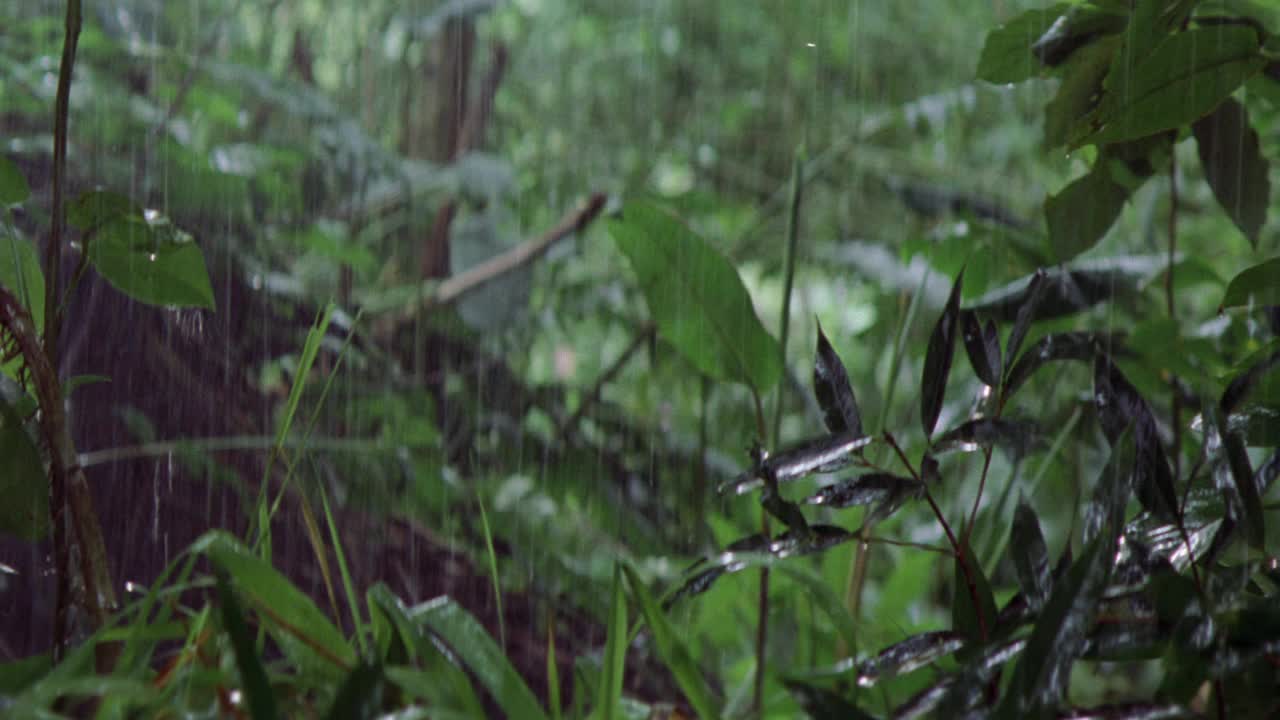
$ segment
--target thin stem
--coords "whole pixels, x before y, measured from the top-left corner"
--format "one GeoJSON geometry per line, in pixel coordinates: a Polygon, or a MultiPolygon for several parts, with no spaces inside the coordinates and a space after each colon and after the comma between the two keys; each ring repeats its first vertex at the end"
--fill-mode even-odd
{"type": "Polygon", "coordinates": [[[54,158],[52,172],[52,198],[50,235],[44,260],[45,290],[45,329],[44,346],[49,357],[56,358],[56,345],[60,322],[60,262],[65,223],[66,168],[69,114],[69,96],[82,21],[81,0],[69,0],[65,20],[65,35],[55,99],[54,138],[54,158]]]}
{"type": "MultiPolygon", "coordinates": [[[[780,323],[780,366],[786,369],[786,350],[789,338],[791,298],[793,290],[799,230],[799,215],[803,186],[803,151],[798,151],[793,161],[790,204],[789,208],[786,253],[784,261],[784,285],[780,323]]],[[[786,383],[780,383],[776,399],[773,427],[770,441],[773,447],[778,447],[783,408],[783,400],[786,383]]]]}
{"type": "MultiPolygon", "coordinates": [[[[1169,241],[1165,288],[1167,310],[1170,320],[1176,321],[1174,265],[1176,257],[1179,202],[1178,188],[1176,179],[1177,171],[1176,153],[1172,153],[1169,175],[1170,189],[1170,207],[1168,219],[1168,229],[1169,241]]],[[[1180,424],[1181,400],[1176,377],[1170,377],[1171,397],[1171,420],[1173,452],[1173,476],[1176,484],[1180,476],[1181,466],[1181,429],[1180,424]]]]}
{"type": "Polygon", "coordinates": [[[964,533],[965,543],[968,544],[974,527],[976,523],[976,517],[983,494],[990,466],[992,454],[992,447],[983,447],[984,459],[983,468],[980,477],[979,487],[975,496],[967,526],[964,529],[964,533]]]}
{"type": "MultiPolygon", "coordinates": [[[[769,610],[769,567],[760,568],[758,603],[758,613],[756,643],[756,673],[753,692],[753,711],[759,716],[763,717],[763,705],[765,674],[767,661],[768,616],[769,610]]],[[[758,433],[763,441],[765,436],[765,420],[762,401],[759,392],[752,386],[758,433]]],[[[770,524],[767,511],[761,508],[761,533],[766,539],[771,538],[770,524]]],[[[764,493],[777,493],[777,482],[772,473],[766,473],[766,485],[764,493]]]]}

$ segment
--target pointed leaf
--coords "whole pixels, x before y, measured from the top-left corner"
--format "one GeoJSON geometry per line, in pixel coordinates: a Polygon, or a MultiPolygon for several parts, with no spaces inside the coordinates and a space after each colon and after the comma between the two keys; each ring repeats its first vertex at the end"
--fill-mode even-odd
{"type": "Polygon", "coordinates": [[[932,663],[939,658],[957,651],[965,644],[964,634],[952,631],[935,631],[917,634],[884,649],[873,657],[858,664],[857,669],[857,684],[862,687],[871,687],[882,679],[908,673],[932,663]]]}
{"type": "Polygon", "coordinates": [[[45,290],[44,279],[38,254],[33,244],[28,239],[9,233],[0,227],[0,287],[6,288],[15,296],[30,315],[38,333],[43,331],[45,290]]]}
{"type": "Polygon", "coordinates": [[[954,571],[952,617],[953,629],[971,640],[985,642],[995,630],[998,611],[990,585],[969,544],[962,542],[964,561],[958,556],[954,561],[954,571]]]}
{"type": "Polygon", "coordinates": [[[1007,368],[1012,367],[1023,342],[1030,329],[1031,324],[1038,318],[1037,313],[1048,291],[1050,283],[1048,276],[1043,270],[1037,270],[1031,277],[1027,284],[1024,298],[1018,308],[1008,340],[1003,365],[1007,368]]]}
{"type": "Polygon", "coordinates": [[[851,464],[856,453],[874,442],[875,438],[846,432],[838,435],[828,435],[804,441],[794,446],[767,457],[760,466],[739,475],[719,487],[717,492],[739,495],[764,486],[763,476],[771,472],[778,482],[787,482],[818,472],[833,472],[851,464]]]}
{"type": "Polygon", "coordinates": [[[1134,430],[1130,425],[1113,442],[1110,456],[1095,484],[1090,504],[1085,509],[1083,539],[1086,544],[1090,542],[1107,528],[1123,527],[1125,510],[1133,488],[1132,478],[1135,471],[1136,446],[1134,430]]]}
{"type": "Polygon", "coordinates": [[[978,63],[977,78],[996,84],[1016,83],[1037,75],[1042,69],[1041,61],[1032,53],[1031,48],[1069,7],[1064,4],[1057,4],[1046,8],[1026,11],[988,33],[978,63]]]}
{"type": "Polygon", "coordinates": [[[48,533],[50,528],[49,501],[49,483],[40,454],[17,412],[0,397],[0,499],[0,532],[30,541],[42,540],[48,533]]]}
{"type": "Polygon", "coordinates": [[[1002,371],[999,338],[994,322],[989,320],[984,328],[974,312],[963,312],[961,316],[963,342],[972,368],[981,381],[991,387],[998,387],[1002,371]]]}
{"type": "Polygon", "coordinates": [[[962,268],[956,279],[947,303],[932,332],[926,353],[923,369],[921,399],[921,418],[925,436],[931,436],[941,411],[952,360],[959,316],[960,298],[964,272],[962,268]]]}
{"type": "MultiPolygon", "coordinates": [[[[1078,260],[1063,268],[1040,269],[1045,276],[1044,294],[1031,318],[1032,323],[1073,315],[1118,296],[1135,294],[1151,281],[1163,275],[1168,263],[1167,255],[1137,255],[1078,260]]],[[[1013,323],[1030,298],[1032,275],[987,292],[966,309],[993,316],[1001,322],[1013,323]]],[[[1006,367],[1010,362],[1006,348],[1006,367]]]]}
{"type": "Polygon", "coordinates": [[[1050,150],[1060,147],[1068,141],[1070,130],[1078,121],[1094,109],[1105,77],[1110,68],[1120,42],[1117,36],[1097,40],[1073,53],[1068,61],[1056,94],[1044,108],[1044,134],[1043,149],[1050,150]]]}
{"type": "MultiPolygon", "coordinates": [[[[654,599],[646,586],[631,567],[623,564],[622,568],[632,593],[651,632],[660,655],[698,716],[706,720],[721,717],[719,705],[695,661],[678,633],[654,599]]],[[[622,630],[626,633],[625,623],[622,630]]]]}
{"type": "Polygon", "coordinates": [[[1019,458],[1042,446],[1041,432],[1037,425],[1031,421],[989,417],[983,417],[970,420],[940,436],[935,442],[932,449],[935,455],[957,450],[971,452],[983,448],[999,446],[1015,458],[1019,458]]]}
{"type": "Polygon", "coordinates": [[[1195,28],[1174,34],[1146,58],[1134,64],[1116,63],[1106,81],[1106,91],[1096,111],[1081,125],[1073,141],[1075,147],[1087,143],[1098,145],[1139,138],[1186,125],[1208,113],[1264,66],[1257,31],[1245,24],[1195,28]]]}
{"type": "Polygon", "coordinates": [[[149,304],[212,309],[216,303],[202,252],[189,235],[175,229],[165,221],[153,221],[137,216],[122,215],[106,221],[88,244],[88,256],[95,269],[115,287],[136,300],[149,304]]]}
{"type": "Polygon", "coordinates": [[[369,720],[380,716],[385,684],[385,678],[381,665],[361,661],[348,675],[340,687],[326,716],[330,720],[369,720]]]}
{"type": "Polygon", "coordinates": [[[1106,356],[1100,355],[1094,359],[1094,400],[1101,426],[1113,448],[1123,432],[1132,424],[1136,459],[1133,479],[1135,492],[1143,506],[1160,517],[1172,519],[1177,517],[1178,500],[1173,484],[1172,472],[1160,441],[1154,414],[1146,401],[1115,365],[1106,356]]]}
{"type": "Polygon", "coordinates": [[[1251,300],[1257,305],[1280,305],[1280,257],[1276,257],[1248,268],[1236,275],[1229,283],[1221,307],[1228,308],[1248,305],[1251,300]]]}
{"type": "Polygon", "coordinates": [[[21,204],[30,196],[30,188],[22,171],[7,157],[0,155],[0,208],[21,204]]]}
{"type": "Polygon", "coordinates": [[[1036,371],[1049,362],[1064,360],[1091,362],[1099,347],[1107,347],[1115,342],[1113,338],[1088,332],[1069,332],[1049,335],[1042,338],[1017,360],[1012,368],[1006,381],[1005,396],[1010,398],[1036,371]]]}
{"type": "Polygon", "coordinates": [[[627,610],[621,570],[615,565],[612,584],[611,599],[608,616],[606,642],[600,679],[598,684],[595,711],[603,720],[610,720],[621,715],[620,702],[624,680],[626,651],[628,644],[627,610]]]}
{"type": "Polygon", "coordinates": [[[712,378],[747,384],[762,393],[776,383],[782,372],[778,342],[763,328],[738,273],[729,260],[680,221],[654,206],[642,203],[630,203],[623,209],[622,219],[610,221],[609,230],[622,252],[628,257],[659,333],[695,367],[712,378]]]}
{"type": "Polygon", "coordinates": [[[1011,530],[1010,550],[1012,554],[1019,586],[1033,611],[1039,611],[1050,594],[1052,581],[1046,544],[1035,512],[1026,501],[1025,497],[1020,497],[1017,505],[1011,530]]]}
{"type": "Polygon", "coordinates": [[[824,420],[828,429],[833,433],[838,434],[848,432],[855,435],[863,434],[859,409],[845,368],[839,356],[832,347],[819,325],[817,348],[813,376],[813,381],[816,399],[824,414],[824,420]]]}
{"type": "Polygon", "coordinates": [[[1266,356],[1232,379],[1223,393],[1219,405],[1220,409],[1224,415],[1229,415],[1235,412],[1249,395],[1257,383],[1274,368],[1280,365],[1280,350],[1266,356]]]}
{"type": "Polygon", "coordinates": [[[1088,44],[1098,37],[1120,32],[1126,26],[1126,17],[1122,14],[1088,5],[1075,5],[1059,17],[1032,46],[1032,51],[1047,67],[1057,67],[1073,55],[1077,49],[1088,44]]]}
{"type": "Polygon", "coordinates": [[[873,716],[869,715],[838,693],[828,689],[818,687],[798,680],[788,679],[783,683],[804,712],[814,720],[873,720],[873,716]]]}
{"type": "Polygon", "coordinates": [[[1228,97],[1215,110],[1192,124],[1205,177],[1219,203],[1256,250],[1260,232],[1265,222],[1270,193],[1269,164],[1260,151],[1258,134],[1250,125],[1247,111],[1242,104],[1228,97]]]}
{"type": "Polygon", "coordinates": [[[245,620],[239,603],[232,590],[228,573],[220,568],[215,574],[224,627],[231,642],[245,697],[253,720],[272,720],[279,716],[275,696],[259,657],[255,642],[245,620]]]}
{"type": "Polygon", "coordinates": [[[868,473],[820,488],[817,492],[804,499],[805,504],[826,506],[834,508],[845,508],[872,504],[896,497],[907,497],[920,494],[923,488],[923,484],[912,478],[885,473],[868,473]]]}
{"type": "Polygon", "coordinates": [[[1065,262],[1090,249],[1104,236],[1119,216],[1129,195],[1128,189],[1113,180],[1106,163],[1100,161],[1085,175],[1073,181],[1057,193],[1045,198],[1044,213],[1048,227],[1049,254],[1059,262],[1065,262]]]}

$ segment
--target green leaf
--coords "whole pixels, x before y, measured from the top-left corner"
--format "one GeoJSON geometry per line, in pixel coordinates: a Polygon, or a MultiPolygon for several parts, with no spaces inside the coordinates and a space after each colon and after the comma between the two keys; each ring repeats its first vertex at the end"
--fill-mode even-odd
{"type": "Polygon", "coordinates": [[[1049,150],[1062,146],[1067,142],[1070,130],[1074,124],[1089,113],[1094,107],[1105,76],[1110,67],[1120,41],[1118,37],[1109,37],[1094,42],[1074,52],[1066,65],[1063,78],[1053,99],[1044,108],[1044,149],[1049,150]]]}
{"type": "Polygon", "coordinates": [[[779,343],[761,325],[745,287],[732,264],[718,251],[674,217],[652,205],[635,202],[623,208],[622,219],[609,222],[609,232],[634,269],[652,317],[663,337],[700,371],[715,379],[745,383],[760,393],[770,388],[782,374],[779,343]]]}
{"type": "Polygon", "coordinates": [[[1042,68],[1041,62],[1032,52],[1032,47],[1068,8],[1067,4],[1056,4],[1047,8],[1026,11],[988,33],[978,62],[977,77],[988,82],[999,84],[1020,82],[1038,74],[1042,68]]]}
{"type": "Polygon", "coordinates": [[[123,217],[143,218],[143,211],[131,199],[118,193],[102,190],[95,190],[84,193],[73,200],[67,207],[67,220],[73,226],[86,231],[99,228],[112,220],[123,217]]]}
{"type": "Polygon", "coordinates": [[[594,715],[606,720],[612,720],[619,715],[619,702],[621,697],[624,677],[626,649],[629,643],[628,632],[626,599],[623,587],[621,569],[615,565],[612,584],[611,599],[607,627],[606,644],[594,715]]]}
{"type": "Polygon", "coordinates": [[[1248,305],[1251,300],[1258,305],[1280,305],[1280,257],[1275,257],[1246,269],[1235,276],[1229,283],[1221,307],[1228,308],[1248,305]]]}
{"type": "Polygon", "coordinates": [[[50,529],[49,506],[49,484],[39,452],[23,424],[21,417],[7,402],[0,400],[0,490],[0,531],[27,540],[36,541],[45,537],[50,529]]]}
{"type": "Polygon", "coordinates": [[[954,591],[952,609],[953,629],[971,639],[984,642],[991,637],[995,629],[998,611],[990,585],[969,544],[966,542],[962,544],[964,563],[958,555],[954,561],[954,591]],[[969,572],[965,572],[966,564],[969,572]]]}
{"type": "Polygon", "coordinates": [[[1134,64],[1115,63],[1105,83],[1106,89],[1097,109],[1076,127],[1071,144],[1076,147],[1088,143],[1099,145],[1143,137],[1189,124],[1208,113],[1264,66],[1257,33],[1253,28],[1241,24],[1200,28],[1178,33],[1163,42],[1147,57],[1134,64]]]}
{"type": "Polygon", "coordinates": [[[962,268],[953,285],[948,301],[931,334],[923,366],[921,385],[921,418],[925,436],[929,437],[933,431],[942,408],[946,386],[950,371],[959,321],[960,303],[964,272],[962,268]]]}
{"type": "Polygon", "coordinates": [[[477,619],[450,598],[440,598],[413,608],[410,616],[447,645],[451,651],[479,681],[486,688],[505,716],[514,720],[545,720],[546,716],[539,705],[536,697],[507,658],[505,654],[477,619]]]}
{"type": "Polygon", "coordinates": [[[1199,155],[1206,179],[1219,203],[1256,250],[1259,234],[1265,222],[1270,193],[1269,163],[1259,150],[1259,135],[1250,125],[1247,111],[1243,105],[1234,99],[1228,98],[1213,111],[1193,124],[1199,155]]]}
{"type": "Polygon", "coordinates": [[[1065,262],[1090,249],[1101,239],[1119,216],[1129,193],[1123,186],[1113,180],[1105,163],[1099,161],[1089,173],[1075,180],[1057,194],[1049,196],[1045,201],[1044,210],[1049,232],[1049,251],[1058,262],[1065,262]]]}
{"type": "Polygon", "coordinates": [[[264,668],[259,658],[255,642],[245,620],[240,604],[231,588],[227,571],[222,567],[216,573],[218,595],[223,617],[223,626],[230,638],[245,695],[251,716],[255,720],[271,720],[279,716],[276,701],[264,668]]]}
{"type": "Polygon", "coordinates": [[[660,655],[699,717],[708,720],[721,717],[719,706],[691,654],[648,589],[632,568],[623,564],[622,569],[643,616],[652,633],[660,655]]]}
{"type": "Polygon", "coordinates": [[[7,157],[0,155],[0,206],[12,206],[24,202],[30,195],[30,188],[20,168],[7,157]]]}
{"type": "Polygon", "coordinates": [[[1049,595],[1052,581],[1047,548],[1036,514],[1024,497],[1020,496],[1011,529],[1010,550],[1012,554],[1019,586],[1032,610],[1039,610],[1049,595]]]}
{"type": "Polygon", "coordinates": [[[33,244],[24,238],[0,230],[0,285],[10,290],[29,312],[35,325],[37,332],[43,332],[45,286],[38,253],[33,244]]]}
{"type": "Polygon", "coordinates": [[[120,215],[106,221],[88,244],[88,256],[95,269],[115,287],[137,301],[151,304],[213,309],[214,297],[202,252],[187,234],[176,230],[166,222],[152,222],[137,216],[120,215]]]}
{"type": "Polygon", "coordinates": [[[258,611],[264,626],[268,628],[288,658],[305,671],[336,682],[343,678],[343,667],[354,666],[355,654],[340,632],[316,606],[312,600],[269,564],[253,554],[236,539],[222,531],[213,531],[201,537],[192,547],[193,552],[204,554],[218,567],[226,571],[242,593],[258,611]],[[305,633],[306,641],[299,637],[299,633],[305,633]]]}
{"type": "Polygon", "coordinates": [[[382,667],[377,664],[361,662],[347,676],[334,699],[326,716],[330,720],[366,720],[380,716],[385,678],[382,667]]]}

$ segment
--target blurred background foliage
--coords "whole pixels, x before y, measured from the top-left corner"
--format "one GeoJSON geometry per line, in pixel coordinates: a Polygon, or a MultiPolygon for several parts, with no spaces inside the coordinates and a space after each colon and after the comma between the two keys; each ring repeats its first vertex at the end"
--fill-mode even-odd
{"type": "MultiPolygon", "coordinates": [[[[603,623],[614,560],[628,557],[651,581],[674,582],[690,559],[754,531],[759,521],[755,500],[717,498],[712,489],[750,464],[746,451],[757,434],[751,397],[740,388],[707,384],[670,348],[648,336],[646,308],[627,264],[599,224],[556,244],[547,256],[444,309],[413,311],[422,278],[455,274],[549,228],[593,193],[657,197],[734,261],[767,328],[779,331],[789,175],[797,151],[807,158],[781,438],[799,440],[822,427],[808,388],[818,321],[844,359],[869,430],[892,429],[909,450],[924,447],[915,419],[926,339],[956,272],[965,267],[965,304],[1048,263],[1042,202],[1086,168],[1092,152],[1042,152],[1044,113],[1055,79],[999,87],[975,79],[986,31],[1038,3],[1021,1],[900,3],[818,0],[784,4],[715,0],[448,0],[443,2],[224,0],[120,0],[89,5],[71,100],[71,186],[106,185],[166,214],[197,237],[216,278],[239,277],[272,305],[315,309],[333,298],[358,330],[316,430],[369,443],[370,454],[316,453],[299,474],[329,487],[346,507],[409,518],[481,564],[480,501],[496,538],[501,593],[529,594],[537,605],[572,604],[603,623]],[[490,116],[468,143],[459,143],[457,92],[476,99],[494,74],[499,78],[490,116]],[[427,242],[445,205],[455,206],[445,265],[427,242]],[[432,364],[443,338],[469,349],[465,366],[432,364]]],[[[1171,174],[1166,170],[1134,195],[1109,235],[1084,258],[1111,268],[1119,256],[1154,256],[1116,303],[1036,326],[1027,344],[1049,331],[1107,328],[1141,338],[1123,368],[1148,397],[1166,398],[1170,369],[1219,388],[1233,366],[1267,341],[1260,316],[1217,312],[1227,278],[1276,251],[1273,226],[1254,249],[1216,206],[1189,142],[1176,147],[1179,225],[1178,324],[1165,319],[1163,286],[1171,174]]],[[[1006,413],[1036,420],[1047,442],[1024,458],[996,453],[975,547],[1002,601],[1014,588],[1012,564],[1000,560],[1013,507],[996,499],[1024,494],[1040,513],[1052,556],[1063,548],[1107,450],[1090,411],[1087,368],[1039,375],[1006,413]]],[[[848,650],[870,651],[922,630],[948,626],[951,569],[948,559],[909,548],[873,545],[855,619],[860,647],[845,649],[812,591],[792,574],[774,574],[770,655],[776,668],[823,668],[848,650]]],[[[25,170],[37,195],[14,230],[37,238],[43,226],[63,4],[8,0],[0,40],[0,150],[25,170]]],[[[742,572],[676,609],[673,618],[734,709],[747,706],[754,663],[755,579],[742,572]]],[[[217,339],[269,348],[237,372],[268,398],[281,399],[307,327],[263,310],[250,324],[261,337],[217,339]]],[[[958,519],[972,501],[982,458],[958,453],[943,460],[942,510],[958,519]]],[[[942,533],[926,509],[917,506],[884,521],[876,534],[938,546],[942,533]]],[[[852,544],[796,565],[843,599],[856,547],[852,544]]],[[[1268,157],[1280,149],[1274,90],[1252,84],[1242,92],[1268,157]]],[[[1151,682],[1151,677],[1097,673],[1072,686],[1095,700],[1151,682]]],[[[983,389],[972,379],[953,382],[940,429],[967,415],[983,389]]],[[[919,671],[881,684],[868,704],[892,706],[929,681],[919,671]]],[[[795,709],[781,685],[769,684],[769,707],[786,716],[795,709]]],[[[222,413],[217,397],[172,398],[222,413]]],[[[1233,3],[1260,17],[1271,18],[1271,3],[1233,3]]],[[[856,511],[828,518],[855,528],[856,511]]],[[[192,475],[214,472],[191,460],[192,475]]]]}

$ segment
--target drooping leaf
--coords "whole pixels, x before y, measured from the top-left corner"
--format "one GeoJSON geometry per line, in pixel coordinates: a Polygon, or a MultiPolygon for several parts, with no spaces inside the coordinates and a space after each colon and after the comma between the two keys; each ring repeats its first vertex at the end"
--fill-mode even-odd
{"type": "Polygon", "coordinates": [[[1066,144],[1071,128],[1094,108],[1104,79],[1110,67],[1121,40],[1115,36],[1099,39],[1081,48],[1070,56],[1056,94],[1044,108],[1044,150],[1051,150],[1066,144]]]}
{"type": "Polygon", "coordinates": [[[783,683],[804,712],[814,720],[872,720],[873,716],[868,714],[838,693],[832,690],[818,687],[809,683],[787,678],[783,683]]]}
{"type": "Polygon", "coordinates": [[[1265,549],[1265,531],[1264,516],[1261,497],[1255,479],[1254,471],[1244,442],[1239,433],[1229,429],[1226,416],[1219,410],[1211,411],[1214,416],[1214,423],[1220,435],[1222,449],[1227,461],[1227,474],[1231,481],[1233,489],[1229,496],[1239,506],[1238,515],[1247,540],[1251,546],[1261,550],[1265,549]]]}
{"type": "Polygon", "coordinates": [[[1229,283],[1221,307],[1228,308],[1248,305],[1251,300],[1258,305],[1280,305],[1280,256],[1252,266],[1240,272],[1229,283]]]}
{"type": "Polygon", "coordinates": [[[23,424],[21,416],[4,400],[0,398],[0,499],[0,532],[33,542],[43,539],[50,530],[49,500],[49,483],[40,454],[23,424]]]}
{"type": "Polygon", "coordinates": [[[794,532],[799,536],[806,536],[809,532],[809,525],[804,515],[797,504],[785,498],[778,492],[771,488],[766,487],[761,496],[761,504],[765,511],[782,522],[790,532],[794,532]]]}
{"type": "Polygon", "coordinates": [[[841,508],[875,504],[868,517],[878,520],[889,516],[908,500],[918,497],[923,493],[923,484],[916,479],[885,473],[868,473],[823,487],[802,501],[807,504],[841,508]]]}
{"type": "Polygon", "coordinates": [[[0,207],[7,207],[23,203],[30,195],[30,188],[22,171],[7,157],[0,155],[0,207]]]}
{"type": "Polygon", "coordinates": [[[339,688],[326,716],[330,720],[370,720],[381,715],[385,680],[382,665],[374,663],[360,662],[348,675],[339,688]]]}
{"type": "Polygon", "coordinates": [[[925,666],[944,656],[955,652],[965,645],[965,637],[961,633],[953,631],[932,631],[915,635],[883,649],[876,655],[858,664],[857,669],[857,682],[859,686],[869,687],[886,678],[908,673],[925,666]]]}
{"type": "Polygon", "coordinates": [[[1119,528],[1124,526],[1124,511],[1134,488],[1131,479],[1137,470],[1135,463],[1138,451],[1134,429],[1130,426],[1125,428],[1112,443],[1112,450],[1109,459],[1095,483],[1090,503],[1085,509],[1083,535],[1086,545],[1108,528],[1119,528]]]}
{"type": "Polygon", "coordinates": [[[1075,5],[1059,17],[1032,46],[1032,52],[1047,67],[1056,67],[1068,59],[1076,50],[1100,37],[1118,32],[1125,27],[1126,19],[1124,15],[1103,8],[1087,5],[1075,5]]]}
{"type": "Polygon", "coordinates": [[[839,435],[827,435],[805,441],[765,458],[760,467],[749,470],[720,486],[718,492],[737,495],[749,492],[764,485],[763,476],[770,472],[779,483],[794,480],[815,472],[832,472],[848,465],[853,459],[856,453],[871,444],[875,438],[847,432],[839,435]]]}
{"type": "Polygon", "coordinates": [[[1260,232],[1265,222],[1270,193],[1269,162],[1260,152],[1258,134],[1250,125],[1247,111],[1242,104],[1228,97],[1210,113],[1194,122],[1192,126],[1205,176],[1218,202],[1256,250],[1260,232]]]}
{"type": "Polygon", "coordinates": [[[224,628],[229,636],[251,717],[255,720],[272,720],[278,716],[276,698],[260,660],[254,640],[245,620],[239,603],[232,588],[227,570],[219,569],[216,573],[216,581],[224,628]]]}
{"type": "Polygon", "coordinates": [[[969,639],[984,642],[990,638],[995,629],[998,612],[989,582],[968,542],[962,542],[963,560],[958,555],[954,561],[952,617],[953,629],[969,639]]]}
{"type": "Polygon", "coordinates": [[[977,78],[996,84],[1016,83],[1037,75],[1042,70],[1041,60],[1032,53],[1032,47],[1068,8],[1066,4],[1056,4],[1046,8],[1026,11],[988,33],[978,62],[977,78]]]}
{"type": "Polygon", "coordinates": [[[990,320],[983,326],[974,312],[962,312],[961,317],[963,342],[973,370],[982,382],[992,387],[998,387],[1002,373],[1002,365],[999,336],[994,321],[990,320]]]}
{"type": "Polygon", "coordinates": [[[1003,365],[1007,368],[1012,368],[1031,325],[1038,317],[1037,312],[1049,291],[1051,283],[1049,277],[1043,269],[1038,269],[1027,282],[1024,299],[1017,309],[1008,339],[1003,365]]]}
{"type": "MultiPolygon", "coordinates": [[[[1150,282],[1162,275],[1168,263],[1166,255],[1137,255],[1079,260],[1068,264],[1066,268],[1051,268],[1043,270],[1045,277],[1044,294],[1031,321],[1036,322],[1069,316],[1116,297],[1135,294],[1150,282]]],[[[967,309],[989,315],[1004,323],[1014,323],[1020,311],[1028,301],[1032,290],[1030,275],[988,292],[973,302],[967,309]]],[[[1009,365],[1006,348],[1006,366],[1009,365]]]]}
{"type": "Polygon", "coordinates": [[[150,220],[137,216],[120,215],[106,221],[88,244],[88,256],[95,269],[115,287],[136,300],[150,304],[212,309],[216,303],[202,252],[189,235],[176,229],[166,220],[150,220]]]}
{"type": "Polygon", "coordinates": [[[991,417],[981,417],[970,420],[946,432],[935,441],[933,448],[935,455],[958,450],[966,452],[998,446],[1017,459],[1044,445],[1039,427],[1033,421],[991,417]]]}
{"type": "Polygon", "coordinates": [[[1094,357],[1094,400],[1101,426],[1113,448],[1123,432],[1132,424],[1136,459],[1133,479],[1135,493],[1145,508],[1164,518],[1177,518],[1178,503],[1168,459],[1161,445],[1154,415],[1148,403],[1108,357],[1100,355],[1094,357]]]}
{"type": "Polygon", "coordinates": [[[1048,597],[1052,588],[1052,582],[1047,547],[1035,512],[1026,501],[1025,497],[1020,497],[1016,508],[1011,530],[1010,551],[1012,555],[1019,585],[1032,611],[1039,611],[1048,597]]]}
{"type": "Polygon", "coordinates": [[[652,205],[636,202],[623,207],[622,219],[609,222],[609,230],[635,272],[658,332],[700,371],[713,378],[752,385],[758,393],[766,391],[778,380],[782,371],[778,342],[764,329],[736,270],[726,258],[680,221],[652,205]]]}
{"type": "MultiPolygon", "coordinates": [[[[643,582],[631,567],[624,565],[623,570],[632,593],[648,627],[652,633],[660,655],[699,717],[708,720],[721,717],[719,705],[689,650],[643,582]]],[[[624,624],[623,633],[627,632],[624,624]]]]}
{"type": "MultiPolygon", "coordinates": [[[[986,687],[999,669],[1023,652],[1027,642],[1026,638],[1017,638],[991,647],[965,665],[959,672],[943,675],[939,681],[921,690],[894,710],[890,716],[896,720],[913,720],[917,718],[938,717],[938,708],[945,708],[945,717],[970,717],[969,711],[973,710],[984,700],[986,687]]],[[[981,712],[979,716],[990,715],[981,712]]]]}
{"type": "Polygon", "coordinates": [[[1192,29],[1174,34],[1145,58],[1131,65],[1116,63],[1105,81],[1105,92],[1096,110],[1073,133],[1073,146],[1089,143],[1100,145],[1139,138],[1186,125],[1207,114],[1265,65],[1257,31],[1246,25],[1226,25],[1192,29]]]}
{"type": "Polygon", "coordinates": [[[73,226],[85,231],[97,230],[110,221],[125,217],[143,219],[142,209],[126,196],[111,191],[101,190],[94,190],[82,194],[69,203],[67,209],[67,220],[73,226]]]}
{"type": "Polygon", "coordinates": [[[28,311],[37,331],[43,332],[45,291],[44,280],[39,257],[33,244],[26,239],[0,229],[0,286],[9,289],[28,311]]]}
{"type": "Polygon", "coordinates": [[[1229,415],[1237,410],[1248,396],[1259,381],[1276,367],[1280,365],[1280,351],[1275,351],[1250,366],[1231,380],[1221,396],[1219,407],[1224,415],[1229,415]]]}
{"type": "Polygon", "coordinates": [[[813,373],[813,382],[816,399],[824,414],[824,420],[828,429],[833,433],[838,434],[847,432],[857,435],[862,435],[862,427],[858,405],[844,365],[819,326],[817,348],[813,373]]]}
{"type": "Polygon", "coordinates": [[[1045,198],[1044,213],[1048,227],[1049,254],[1060,262],[1068,261],[1093,247],[1107,232],[1119,216],[1130,192],[1113,179],[1106,162],[1099,162],[1085,175],[1073,181],[1057,193],[1045,198]]]}
{"type": "Polygon", "coordinates": [[[612,720],[620,715],[620,703],[624,679],[626,651],[628,644],[627,606],[621,568],[616,565],[614,569],[606,635],[606,643],[597,694],[595,712],[604,720],[612,720]]]}
{"type": "Polygon", "coordinates": [[[953,354],[959,316],[960,299],[964,272],[962,268],[955,281],[947,303],[932,332],[926,353],[921,384],[921,419],[926,438],[932,434],[942,407],[953,354]]]}
{"type": "Polygon", "coordinates": [[[1006,381],[1005,394],[1010,397],[1038,370],[1049,362],[1068,360],[1091,362],[1098,348],[1106,348],[1118,341],[1114,337],[1087,332],[1068,332],[1049,335],[1042,338],[1025,353],[1013,366],[1006,381]]]}

